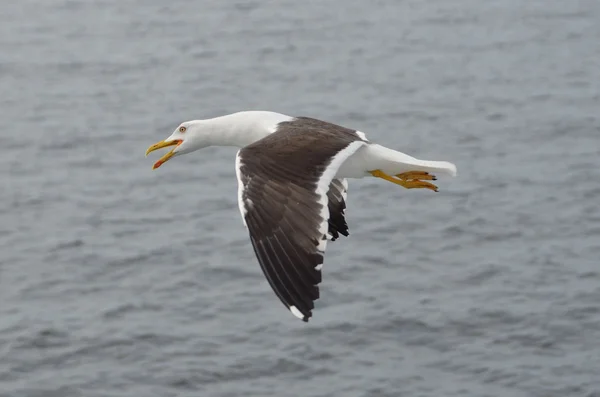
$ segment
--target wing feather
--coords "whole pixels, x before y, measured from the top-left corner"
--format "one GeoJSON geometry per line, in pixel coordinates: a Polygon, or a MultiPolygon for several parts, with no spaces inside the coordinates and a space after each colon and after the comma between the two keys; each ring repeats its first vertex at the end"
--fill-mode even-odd
{"type": "Polygon", "coordinates": [[[311,318],[315,300],[319,298],[319,284],[322,280],[321,267],[323,263],[328,233],[335,240],[340,234],[348,236],[348,229],[344,216],[347,182],[342,179],[334,179],[338,167],[361,147],[367,144],[351,130],[311,119],[302,120],[282,123],[276,132],[240,150],[236,160],[239,189],[240,210],[249,231],[251,243],[264,275],[276,295],[293,314],[305,321],[311,318]]]}

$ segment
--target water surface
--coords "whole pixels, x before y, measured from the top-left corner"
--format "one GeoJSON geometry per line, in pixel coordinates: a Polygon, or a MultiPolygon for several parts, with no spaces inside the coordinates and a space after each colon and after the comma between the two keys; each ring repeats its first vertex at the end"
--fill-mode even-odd
{"type": "Polygon", "coordinates": [[[2,126],[0,217],[0,395],[13,397],[132,396],[600,396],[600,390],[600,95],[600,3],[594,1],[533,0],[335,1],[276,2],[272,1],[60,1],[24,0],[0,5],[0,122],[2,126]],[[377,179],[351,181],[348,216],[352,236],[328,245],[320,300],[308,325],[288,314],[270,289],[257,264],[238,212],[233,148],[211,148],[173,160],[155,172],[143,154],[147,146],[169,135],[182,120],[212,117],[245,109],[261,109],[320,118],[366,132],[371,140],[422,158],[454,161],[460,176],[439,181],[440,192],[405,190],[377,179]]]}

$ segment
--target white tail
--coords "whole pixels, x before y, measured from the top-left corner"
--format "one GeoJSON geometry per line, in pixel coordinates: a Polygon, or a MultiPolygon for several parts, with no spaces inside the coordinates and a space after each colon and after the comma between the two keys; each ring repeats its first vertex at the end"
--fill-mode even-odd
{"type": "Polygon", "coordinates": [[[456,176],[457,172],[456,166],[450,162],[442,161],[436,161],[420,160],[395,150],[393,150],[377,144],[372,144],[366,147],[365,159],[368,164],[368,169],[373,170],[378,169],[389,175],[394,175],[411,171],[424,171],[435,175],[444,174],[452,176],[456,176]]]}

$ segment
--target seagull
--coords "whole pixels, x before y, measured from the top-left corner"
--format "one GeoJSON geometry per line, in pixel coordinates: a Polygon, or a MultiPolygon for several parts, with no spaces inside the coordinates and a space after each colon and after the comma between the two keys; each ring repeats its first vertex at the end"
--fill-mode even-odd
{"type": "Polygon", "coordinates": [[[348,185],[347,179],[360,179],[366,177],[376,177],[409,189],[426,189],[437,192],[438,188],[432,183],[440,173],[456,177],[456,166],[450,162],[421,160],[400,152],[369,141],[363,132],[309,117],[294,117],[270,111],[242,111],[214,118],[187,121],[180,124],[168,138],[149,147],[145,156],[159,148],[174,147],[153,164],[155,170],[172,158],[210,146],[232,146],[238,148],[235,164],[238,187],[238,203],[243,222],[248,230],[250,241],[263,273],[274,293],[293,315],[306,323],[311,318],[315,300],[319,298],[319,287],[327,242],[349,234],[345,214],[348,185]]]}

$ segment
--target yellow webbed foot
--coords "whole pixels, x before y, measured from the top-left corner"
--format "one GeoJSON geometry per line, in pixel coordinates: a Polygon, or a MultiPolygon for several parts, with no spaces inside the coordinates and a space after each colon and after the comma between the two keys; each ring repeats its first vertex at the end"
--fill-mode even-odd
{"type": "Polygon", "coordinates": [[[437,177],[428,173],[429,172],[419,171],[409,171],[411,172],[400,173],[402,174],[397,174],[396,177],[397,177],[404,180],[437,180],[437,177]]]}
{"type": "Polygon", "coordinates": [[[411,180],[407,181],[404,181],[404,182],[403,186],[408,189],[419,188],[424,188],[429,189],[433,191],[438,192],[438,187],[435,185],[431,183],[418,180],[411,180]]]}
{"type": "Polygon", "coordinates": [[[373,176],[378,177],[401,186],[408,189],[421,188],[432,190],[436,192],[438,191],[437,186],[430,183],[418,179],[418,178],[431,180],[435,180],[435,177],[427,173],[423,173],[418,171],[400,174],[396,176],[400,177],[401,174],[403,177],[409,176],[415,179],[401,179],[393,177],[387,174],[380,170],[375,170],[373,171],[369,171],[373,176]]]}

